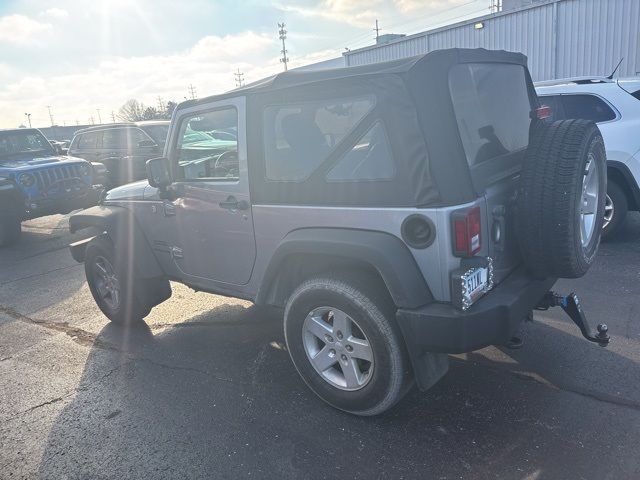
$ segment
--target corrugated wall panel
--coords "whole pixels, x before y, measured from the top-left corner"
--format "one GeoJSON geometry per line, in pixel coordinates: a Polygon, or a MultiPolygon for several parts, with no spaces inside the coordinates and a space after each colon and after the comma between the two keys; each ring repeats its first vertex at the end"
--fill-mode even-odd
{"type": "Polygon", "coordinates": [[[499,49],[522,52],[527,55],[533,80],[541,80],[580,75],[608,75],[620,58],[625,57],[619,73],[623,76],[640,74],[640,0],[561,0],[531,8],[483,19],[484,28],[476,30],[471,22],[419,35],[387,45],[356,51],[346,54],[348,65],[357,65],[406,57],[438,49],[457,47],[499,49]]]}
{"type": "Polygon", "coordinates": [[[625,57],[618,72],[619,76],[631,76],[640,73],[640,67],[638,63],[640,35],[640,0],[569,0],[558,3],[558,78],[587,75],[608,75],[621,58],[625,57]]]}

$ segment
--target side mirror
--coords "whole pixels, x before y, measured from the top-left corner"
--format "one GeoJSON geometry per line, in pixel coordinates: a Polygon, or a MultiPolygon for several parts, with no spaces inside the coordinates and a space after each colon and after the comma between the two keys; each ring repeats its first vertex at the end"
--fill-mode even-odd
{"type": "Polygon", "coordinates": [[[146,167],[149,184],[153,187],[157,188],[161,191],[166,191],[171,184],[172,183],[168,159],[164,157],[149,159],[146,163],[146,167]]]}
{"type": "Polygon", "coordinates": [[[137,143],[139,148],[151,147],[155,147],[158,145],[152,140],[143,140],[137,143]]]}

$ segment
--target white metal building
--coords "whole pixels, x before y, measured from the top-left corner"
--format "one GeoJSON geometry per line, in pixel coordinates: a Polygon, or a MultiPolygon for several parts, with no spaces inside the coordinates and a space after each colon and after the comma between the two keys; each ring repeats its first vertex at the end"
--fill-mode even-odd
{"type": "Polygon", "coordinates": [[[616,75],[621,76],[632,76],[640,74],[640,0],[521,0],[505,3],[503,11],[485,16],[397,39],[386,44],[372,46],[345,52],[345,65],[350,66],[390,60],[425,53],[433,50],[456,47],[498,49],[521,52],[528,56],[529,66],[534,81],[588,75],[609,75],[620,59],[624,59],[616,75]],[[513,4],[515,8],[508,9],[513,4]]]}

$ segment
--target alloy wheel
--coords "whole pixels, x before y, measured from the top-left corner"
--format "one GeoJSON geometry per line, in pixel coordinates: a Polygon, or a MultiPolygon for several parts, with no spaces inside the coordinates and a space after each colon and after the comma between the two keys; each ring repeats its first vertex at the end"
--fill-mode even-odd
{"type": "Polygon", "coordinates": [[[340,309],[326,306],[316,308],[306,316],[303,326],[303,343],[306,354],[312,366],[323,379],[336,388],[348,391],[354,391],[363,388],[371,379],[374,369],[374,360],[372,347],[368,339],[354,319],[340,309]]]}

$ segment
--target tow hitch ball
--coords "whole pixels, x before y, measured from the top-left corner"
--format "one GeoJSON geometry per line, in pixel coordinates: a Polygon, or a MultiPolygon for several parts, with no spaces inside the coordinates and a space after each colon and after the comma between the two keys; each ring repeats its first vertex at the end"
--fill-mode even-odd
{"type": "Polygon", "coordinates": [[[605,347],[609,344],[610,340],[608,333],[608,328],[606,324],[601,324],[597,325],[597,334],[594,335],[583,311],[579,300],[576,294],[572,293],[567,296],[563,296],[549,290],[545,295],[535,310],[546,310],[551,307],[560,306],[565,312],[579,328],[584,338],[601,346],[605,347]]]}

